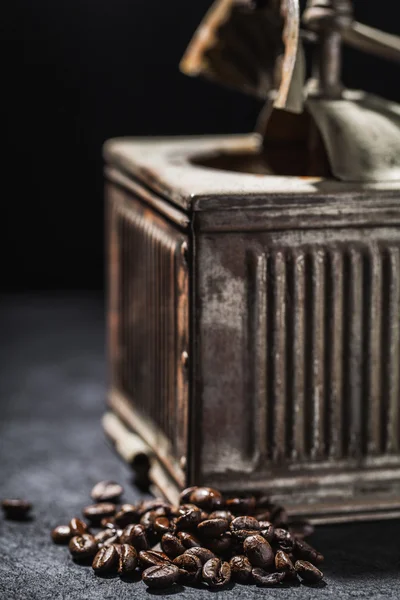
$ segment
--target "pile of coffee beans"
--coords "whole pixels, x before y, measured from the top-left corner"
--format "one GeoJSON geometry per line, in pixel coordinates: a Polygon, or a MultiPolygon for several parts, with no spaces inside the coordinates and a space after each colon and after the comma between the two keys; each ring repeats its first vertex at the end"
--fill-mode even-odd
{"type": "Polygon", "coordinates": [[[95,574],[118,574],[125,577],[133,577],[141,573],[142,580],[150,588],[165,588],[177,583],[184,585],[195,585],[202,582],[213,588],[219,588],[231,582],[250,583],[262,586],[273,586],[301,581],[318,584],[324,577],[318,566],[323,562],[323,556],[303,539],[313,532],[312,526],[305,522],[291,522],[283,508],[273,503],[267,497],[257,496],[224,498],[219,491],[206,487],[191,487],[181,493],[179,507],[160,499],[143,500],[138,504],[119,504],[124,489],[115,482],[104,481],[95,485],[91,493],[94,504],[85,507],[82,512],[85,520],[75,517],[66,525],[59,525],[50,533],[54,543],[68,545],[70,553],[76,563],[91,563],[95,574]]]}

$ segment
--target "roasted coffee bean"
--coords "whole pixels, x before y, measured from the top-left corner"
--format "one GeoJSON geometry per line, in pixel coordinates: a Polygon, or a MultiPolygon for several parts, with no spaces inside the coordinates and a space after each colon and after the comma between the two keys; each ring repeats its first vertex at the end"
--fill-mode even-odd
{"type": "Polygon", "coordinates": [[[217,509],[221,506],[223,502],[221,493],[213,488],[203,487],[199,487],[194,489],[190,495],[189,499],[190,503],[194,504],[204,510],[212,511],[217,509]]]}
{"type": "Polygon", "coordinates": [[[98,523],[104,518],[112,516],[115,514],[116,508],[115,504],[111,503],[100,503],[91,505],[85,507],[82,512],[83,516],[92,523],[98,523]]]}
{"type": "Polygon", "coordinates": [[[103,518],[100,523],[100,526],[104,529],[116,529],[117,525],[115,519],[111,517],[109,518],[103,518]]]}
{"type": "Polygon", "coordinates": [[[123,528],[130,524],[138,523],[139,519],[139,515],[137,510],[135,506],[131,504],[123,504],[120,508],[120,510],[116,513],[114,518],[115,522],[118,526],[123,528]]]}
{"type": "Polygon", "coordinates": [[[310,522],[306,521],[290,521],[288,525],[289,529],[288,529],[292,535],[294,537],[298,539],[303,539],[313,534],[314,530],[314,526],[310,522]]]}
{"type": "Polygon", "coordinates": [[[161,547],[165,554],[171,559],[173,559],[180,555],[184,553],[186,549],[178,537],[171,533],[167,533],[162,536],[161,543],[161,547]]]}
{"type": "Polygon", "coordinates": [[[238,555],[231,558],[230,562],[231,574],[232,579],[240,583],[245,583],[250,579],[252,571],[252,566],[250,562],[246,556],[242,555],[238,555]]]}
{"type": "Polygon", "coordinates": [[[269,573],[261,568],[253,568],[252,572],[252,576],[253,580],[256,584],[260,586],[270,587],[280,584],[285,578],[285,573],[281,572],[269,573]]]}
{"type": "Polygon", "coordinates": [[[102,544],[116,536],[116,530],[110,529],[106,529],[99,532],[94,536],[96,541],[98,544],[102,544]]]}
{"type": "Polygon", "coordinates": [[[313,547],[303,540],[295,540],[294,553],[297,558],[307,561],[317,565],[322,563],[324,560],[324,556],[320,553],[316,551],[313,547]]]}
{"type": "Polygon", "coordinates": [[[72,518],[69,524],[72,536],[80,536],[86,533],[88,533],[88,527],[85,522],[78,518],[74,517],[75,518],[72,518]]]}
{"type": "Polygon", "coordinates": [[[260,525],[257,519],[251,516],[242,516],[240,517],[236,517],[231,523],[230,527],[231,531],[246,530],[252,530],[256,531],[260,529],[260,525]]]}
{"type": "Polygon", "coordinates": [[[135,547],[137,551],[145,550],[149,550],[149,544],[145,529],[142,525],[138,524],[133,524],[127,526],[123,531],[120,537],[120,543],[123,544],[127,543],[135,547]]]}
{"type": "Polygon", "coordinates": [[[323,573],[309,561],[298,560],[295,564],[295,569],[299,576],[305,581],[311,583],[317,583],[323,579],[323,573]]]}
{"type": "Polygon", "coordinates": [[[168,515],[172,513],[173,509],[171,504],[161,499],[152,499],[150,500],[144,500],[137,506],[137,510],[139,517],[142,517],[146,512],[158,510],[163,508],[163,514],[168,515]]]}
{"type": "Polygon", "coordinates": [[[183,490],[180,494],[179,499],[179,503],[181,504],[185,504],[189,502],[190,497],[192,493],[193,492],[198,489],[197,486],[192,486],[183,490]]]}
{"type": "Polygon", "coordinates": [[[120,543],[120,530],[116,530],[113,535],[113,536],[107,539],[102,542],[102,545],[105,546],[115,545],[120,543]]]}
{"type": "Polygon", "coordinates": [[[146,551],[139,551],[139,563],[142,569],[148,568],[152,566],[160,566],[171,563],[171,561],[165,553],[152,550],[146,551]]]}
{"type": "Polygon", "coordinates": [[[270,511],[266,510],[262,512],[256,512],[254,515],[256,519],[260,522],[270,522],[271,515],[270,511]]]}
{"type": "Polygon", "coordinates": [[[284,552],[289,553],[293,550],[295,545],[295,541],[290,532],[282,528],[275,528],[274,535],[274,541],[277,545],[279,549],[283,550],[284,552]]]}
{"type": "Polygon", "coordinates": [[[256,505],[256,500],[254,496],[247,497],[239,498],[241,497],[231,498],[226,501],[226,508],[234,514],[237,515],[247,515],[253,513],[255,509],[256,505]]]}
{"type": "Polygon", "coordinates": [[[135,570],[138,564],[138,556],[136,550],[131,545],[127,544],[121,544],[118,548],[118,573],[121,575],[128,575],[132,574],[135,570]]]}
{"type": "Polygon", "coordinates": [[[269,496],[261,495],[256,497],[256,510],[260,511],[261,513],[261,509],[265,509],[269,510],[272,505],[271,501],[269,496]]]}
{"type": "Polygon", "coordinates": [[[97,543],[93,535],[88,534],[85,534],[72,537],[69,543],[69,548],[70,552],[74,559],[83,561],[94,557],[98,550],[97,543]]]}
{"type": "Polygon", "coordinates": [[[275,556],[275,566],[277,571],[284,572],[288,579],[292,579],[296,577],[296,571],[292,562],[289,557],[284,551],[278,550],[275,556]]]}
{"type": "Polygon", "coordinates": [[[202,572],[202,577],[205,582],[211,587],[221,587],[225,585],[230,582],[231,576],[231,571],[229,563],[222,561],[218,558],[212,558],[203,565],[202,572]]]}
{"type": "Polygon", "coordinates": [[[179,531],[177,535],[183,546],[187,549],[193,547],[199,546],[203,545],[200,542],[195,536],[190,533],[182,531],[179,531]]]}
{"type": "Polygon", "coordinates": [[[243,548],[246,555],[253,567],[259,567],[266,570],[274,564],[274,553],[270,545],[261,535],[255,534],[246,538],[243,544],[243,548]]]}
{"type": "Polygon", "coordinates": [[[154,522],[153,524],[153,528],[156,533],[160,535],[162,535],[171,531],[172,527],[170,520],[166,517],[162,517],[157,517],[154,522]]]}
{"type": "Polygon", "coordinates": [[[226,510],[217,510],[212,512],[206,517],[207,519],[222,518],[228,520],[229,524],[233,520],[233,516],[231,512],[226,510]]]}
{"type": "Polygon", "coordinates": [[[270,543],[274,540],[275,534],[275,529],[272,523],[271,523],[267,521],[259,521],[260,529],[260,534],[270,543]]]}
{"type": "Polygon", "coordinates": [[[2,507],[4,514],[7,519],[14,520],[24,520],[28,517],[28,513],[32,510],[32,504],[25,500],[17,498],[13,499],[4,499],[2,502],[2,507]]]}
{"type": "Polygon", "coordinates": [[[229,523],[226,519],[218,518],[210,519],[201,522],[197,527],[197,532],[203,537],[211,538],[215,538],[219,536],[227,531],[229,527],[229,523]]]}
{"type": "Polygon", "coordinates": [[[200,547],[193,547],[186,550],[185,553],[191,556],[195,556],[199,558],[203,566],[210,559],[215,557],[214,553],[210,550],[206,548],[200,547]]]}
{"type": "Polygon", "coordinates": [[[196,556],[185,553],[178,557],[174,559],[173,564],[178,567],[179,571],[179,579],[182,584],[189,585],[198,582],[201,577],[202,569],[202,563],[200,559],[196,556]]]}
{"type": "Polygon", "coordinates": [[[281,506],[277,505],[273,505],[271,509],[271,513],[270,520],[274,523],[275,527],[281,527],[288,524],[288,516],[286,510],[281,506]]]}
{"type": "Polygon", "coordinates": [[[52,539],[54,543],[62,545],[66,545],[68,544],[70,539],[71,539],[71,530],[69,526],[67,525],[59,525],[52,530],[51,535],[52,539]]]}
{"type": "Polygon", "coordinates": [[[148,531],[151,527],[152,528],[154,520],[155,520],[156,516],[153,511],[146,511],[148,512],[144,513],[140,519],[140,524],[148,531]]]}
{"type": "Polygon", "coordinates": [[[154,566],[147,569],[143,572],[142,577],[143,582],[150,588],[157,589],[165,588],[170,586],[177,582],[179,577],[179,568],[172,564],[166,564],[161,566],[154,566]]]}
{"type": "Polygon", "coordinates": [[[211,539],[213,538],[204,538],[204,545],[210,550],[216,554],[226,554],[231,550],[233,546],[233,542],[232,537],[230,532],[226,532],[217,538],[211,539]]]}
{"type": "Polygon", "coordinates": [[[103,502],[117,501],[122,495],[124,491],[123,487],[119,484],[115,482],[111,481],[99,481],[93,488],[90,495],[93,500],[98,503],[103,502]]]}
{"type": "Polygon", "coordinates": [[[176,519],[176,529],[179,531],[186,530],[195,529],[201,520],[201,511],[198,507],[194,506],[189,509],[176,519]]]}
{"type": "Polygon", "coordinates": [[[260,527],[259,522],[254,518],[250,516],[236,517],[231,523],[230,528],[232,532],[233,537],[238,541],[242,542],[248,537],[258,531],[260,527]]]}
{"type": "Polygon", "coordinates": [[[100,549],[95,556],[93,560],[92,566],[93,570],[97,573],[110,573],[116,571],[119,557],[117,549],[111,545],[100,549]]]}

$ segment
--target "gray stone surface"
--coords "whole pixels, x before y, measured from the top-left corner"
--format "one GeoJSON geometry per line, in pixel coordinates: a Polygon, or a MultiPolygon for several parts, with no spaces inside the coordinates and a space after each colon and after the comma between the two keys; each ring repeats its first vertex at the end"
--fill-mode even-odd
{"type": "MultiPolygon", "coordinates": [[[[81,600],[144,598],[154,595],[173,595],[177,598],[211,598],[207,588],[176,587],[167,592],[148,592],[143,583],[96,577],[90,567],[77,566],[71,561],[66,548],[54,546],[48,534],[53,526],[67,522],[71,516],[80,514],[81,507],[89,501],[89,491],[96,481],[103,478],[115,478],[126,487],[126,499],[134,501],[140,494],[130,483],[130,473],[105,443],[100,424],[105,398],[104,319],[102,301],[94,296],[19,297],[1,298],[0,311],[0,416],[0,497],[23,496],[34,502],[34,520],[26,523],[9,522],[0,517],[0,600],[24,599],[81,600]]],[[[308,586],[268,590],[250,586],[233,585],[217,594],[222,599],[280,598],[295,599],[399,598],[400,522],[357,524],[319,528],[314,537],[314,544],[326,555],[326,585],[315,588],[308,586]]]]}

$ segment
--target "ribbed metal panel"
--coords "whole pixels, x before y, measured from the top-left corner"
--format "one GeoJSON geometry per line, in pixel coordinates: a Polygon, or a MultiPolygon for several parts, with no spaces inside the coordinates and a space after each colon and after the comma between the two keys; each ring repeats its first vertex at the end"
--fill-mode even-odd
{"type": "Polygon", "coordinates": [[[187,291],[181,288],[184,267],[181,254],[182,235],[155,215],[151,218],[137,206],[133,209],[115,191],[113,207],[118,253],[118,276],[117,280],[118,306],[117,349],[113,375],[114,385],[129,401],[155,434],[159,430],[174,456],[179,456],[186,444],[187,418],[187,392],[179,381],[181,377],[181,338],[187,334],[187,315],[182,312],[182,293],[185,292],[185,308],[187,304],[187,291]]]}
{"type": "Polygon", "coordinates": [[[263,419],[264,426],[257,425],[259,432],[265,432],[267,442],[258,446],[261,455],[277,465],[283,461],[298,462],[303,460],[316,462],[337,459],[371,457],[399,452],[400,423],[399,418],[400,386],[399,376],[400,354],[400,248],[371,243],[341,246],[282,248],[249,258],[249,297],[254,300],[249,313],[249,336],[253,349],[254,405],[260,407],[264,398],[264,410],[257,409],[257,415],[263,419]]]}

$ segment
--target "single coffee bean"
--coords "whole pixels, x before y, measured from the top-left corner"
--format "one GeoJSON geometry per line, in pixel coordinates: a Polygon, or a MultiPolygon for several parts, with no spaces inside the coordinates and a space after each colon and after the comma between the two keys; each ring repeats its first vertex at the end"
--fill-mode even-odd
{"type": "Polygon", "coordinates": [[[246,530],[250,530],[257,531],[261,528],[258,520],[251,516],[241,516],[236,518],[231,521],[230,527],[231,531],[246,530]]]}
{"type": "Polygon", "coordinates": [[[190,533],[182,531],[179,531],[177,535],[183,546],[187,549],[193,547],[199,546],[203,545],[200,542],[195,536],[190,533]]]}
{"type": "Polygon", "coordinates": [[[136,551],[134,547],[128,544],[121,544],[118,549],[119,560],[118,561],[118,573],[121,575],[128,575],[132,574],[135,570],[138,564],[138,556],[136,551]]]}
{"type": "Polygon", "coordinates": [[[289,557],[284,551],[278,550],[275,556],[275,566],[277,570],[286,574],[286,579],[292,579],[296,577],[296,571],[292,562],[289,557]]]}
{"type": "Polygon", "coordinates": [[[242,555],[238,555],[232,557],[229,563],[231,570],[231,576],[234,581],[241,583],[245,583],[250,579],[252,571],[252,566],[250,562],[246,556],[242,555]]]}
{"type": "Polygon", "coordinates": [[[140,524],[147,530],[148,530],[152,529],[153,525],[154,522],[157,517],[157,516],[154,511],[148,511],[142,515],[140,519],[140,524]]]}
{"type": "Polygon", "coordinates": [[[82,512],[84,517],[92,523],[99,523],[104,518],[112,516],[115,514],[116,508],[115,504],[111,503],[100,503],[91,505],[85,507],[82,512]]]}
{"type": "Polygon", "coordinates": [[[200,547],[193,547],[186,550],[185,554],[198,557],[203,565],[210,559],[215,557],[214,553],[210,550],[206,548],[200,547]]]}
{"type": "Polygon", "coordinates": [[[170,520],[165,516],[161,516],[156,518],[153,524],[153,528],[156,533],[160,535],[163,535],[171,531],[172,527],[170,520]]]}
{"type": "Polygon", "coordinates": [[[162,536],[161,541],[161,547],[165,554],[171,559],[173,559],[180,555],[184,553],[186,549],[178,537],[171,533],[167,533],[162,536]]]}
{"type": "Polygon", "coordinates": [[[193,486],[185,489],[180,493],[179,500],[180,504],[184,504],[188,503],[191,495],[196,489],[197,491],[197,486],[193,486]]]}
{"type": "Polygon", "coordinates": [[[269,569],[274,563],[274,553],[270,545],[261,535],[255,534],[246,538],[243,544],[243,548],[246,555],[253,567],[259,567],[263,569],[269,569]]]}
{"type": "Polygon", "coordinates": [[[271,518],[271,514],[270,511],[266,510],[262,511],[264,512],[256,512],[254,515],[256,519],[260,522],[265,521],[270,522],[271,518]]]}
{"type": "Polygon", "coordinates": [[[317,583],[323,579],[323,573],[309,561],[298,560],[295,564],[295,569],[298,574],[301,578],[307,582],[312,583],[317,583]]]}
{"type": "MultiPolygon", "coordinates": [[[[233,519],[234,518],[231,512],[226,510],[216,510],[209,514],[206,518],[210,519],[219,518],[226,519],[230,524],[233,519]]],[[[201,519],[204,520],[206,519],[201,519]]]]}
{"type": "Polygon", "coordinates": [[[166,564],[161,566],[154,566],[147,569],[143,572],[142,577],[143,582],[150,588],[155,589],[160,589],[168,587],[176,583],[179,577],[179,568],[172,564],[166,564]]]}
{"type": "Polygon", "coordinates": [[[202,572],[202,577],[205,582],[211,587],[221,587],[225,585],[230,582],[231,576],[231,570],[228,562],[221,561],[219,558],[212,558],[203,565],[202,572]]]}
{"type": "Polygon", "coordinates": [[[260,535],[261,535],[270,543],[274,540],[275,534],[275,529],[272,523],[268,521],[259,521],[260,529],[260,535]]]}
{"type": "Polygon", "coordinates": [[[213,488],[203,487],[199,487],[191,492],[189,499],[190,503],[194,504],[202,509],[210,511],[215,510],[221,506],[223,502],[221,493],[213,488]]]}
{"type": "Polygon", "coordinates": [[[185,553],[178,557],[174,559],[173,564],[178,567],[179,571],[179,579],[182,584],[190,585],[198,582],[201,577],[202,569],[202,563],[200,559],[196,556],[185,553]]]}
{"type": "Polygon", "coordinates": [[[204,545],[215,554],[226,554],[231,550],[233,546],[233,542],[232,537],[230,532],[226,532],[217,538],[211,539],[213,538],[204,538],[204,545]]]}
{"type": "Polygon", "coordinates": [[[146,512],[158,510],[159,509],[163,509],[162,514],[167,515],[171,514],[173,510],[173,506],[169,503],[161,499],[152,499],[150,500],[145,500],[140,503],[137,507],[139,517],[142,517],[146,512]]]}
{"type": "Polygon", "coordinates": [[[110,537],[106,539],[102,542],[102,545],[105,546],[115,545],[120,543],[120,530],[115,530],[114,534],[110,537]]]}
{"type": "Polygon", "coordinates": [[[257,497],[256,498],[256,509],[260,511],[262,510],[260,509],[265,509],[269,510],[272,505],[271,501],[269,496],[261,495],[257,497]]]}
{"type": "Polygon", "coordinates": [[[271,515],[270,519],[276,527],[280,527],[287,526],[288,520],[288,516],[286,510],[281,506],[277,505],[273,505],[271,509],[271,515]]]}
{"type": "Polygon", "coordinates": [[[310,522],[306,521],[289,521],[289,531],[293,537],[301,540],[313,534],[314,530],[314,526],[310,522]]]}
{"type": "Polygon", "coordinates": [[[218,518],[210,519],[201,522],[197,527],[197,532],[203,537],[211,538],[215,538],[219,536],[227,531],[229,527],[229,523],[226,519],[218,518]]]}
{"type": "Polygon", "coordinates": [[[98,544],[102,544],[111,539],[115,537],[116,533],[116,530],[110,529],[106,529],[99,532],[94,536],[96,541],[98,544]]]}
{"type": "Polygon", "coordinates": [[[281,572],[269,573],[261,568],[253,568],[252,572],[252,576],[253,580],[257,585],[266,587],[273,586],[280,584],[285,578],[285,573],[281,572]]]}
{"type": "Polygon", "coordinates": [[[112,481],[99,481],[93,488],[90,495],[93,500],[98,503],[103,502],[117,501],[123,493],[124,491],[123,487],[117,483],[112,481]]]}
{"type": "Polygon", "coordinates": [[[103,518],[100,523],[100,526],[104,529],[116,529],[117,525],[115,519],[112,517],[108,517],[110,518],[103,518]]]}
{"type": "Polygon", "coordinates": [[[289,553],[293,550],[295,545],[295,541],[290,532],[282,528],[275,528],[274,535],[274,541],[277,545],[279,549],[283,550],[284,552],[289,553]]]}
{"type": "Polygon", "coordinates": [[[179,531],[191,529],[195,529],[198,524],[200,523],[201,519],[201,511],[198,507],[194,506],[189,509],[176,519],[176,529],[179,531]]]}
{"type": "Polygon", "coordinates": [[[303,540],[296,540],[294,547],[294,553],[297,558],[307,561],[317,565],[322,563],[324,560],[324,556],[313,548],[313,547],[303,540]]]}
{"type": "Polygon", "coordinates": [[[123,528],[130,524],[133,524],[139,522],[139,515],[135,505],[129,504],[123,504],[120,508],[120,510],[116,513],[114,518],[115,522],[118,526],[123,528]]]}
{"type": "Polygon", "coordinates": [[[2,502],[2,507],[4,514],[7,519],[14,520],[25,520],[32,508],[32,504],[25,500],[17,498],[11,499],[4,499],[2,502]]]}
{"type": "Polygon", "coordinates": [[[71,531],[69,526],[67,525],[59,525],[53,529],[51,533],[51,537],[54,543],[59,544],[64,544],[64,545],[68,544],[70,539],[71,539],[71,531]]]}
{"type": "Polygon", "coordinates": [[[72,536],[81,536],[86,533],[88,533],[88,527],[85,522],[78,518],[74,517],[75,518],[72,518],[69,524],[72,536]]]}
{"type": "Polygon", "coordinates": [[[146,551],[139,551],[139,564],[142,569],[146,569],[152,566],[160,566],[171,563],[171,561],[165,553],[152,550],[146,551]]]}
{"type": "Polygon", "coordinates": [[[234,514],[237,515],[247,515],[253,513],[255,509],[256,505],[256,500],[254,496],[247,497],[239,498],[241,497],[231,498],[226,501],[226,508],[234,514]]]}
{"type": "Polygon", "coordinates": [[[92,566],[93,570],[97,573],[110,573],[116,570],[119,556],[116,547],[112,546],[103,547],[98,551],[93,560],[92,566]]]}
{"type": "Polygon", "coordinates": [[[135,547],[137,551],[145,550],[149,550],[149,543],[147,537],[145,528],[139,524],[133,524],[127,526],[123,531],[121,535],[119,540],[121,544],[127,543],[135,547]]]}
{"type": "Polygon", "coordinates": [[[96,554],[98,550],[97,543],[93,535],[88,534],[85,534],[72,537],[69,543],[69,549],[71,554],[75,560],[82,560],[82,561],[93,558],[96,554]]]}

